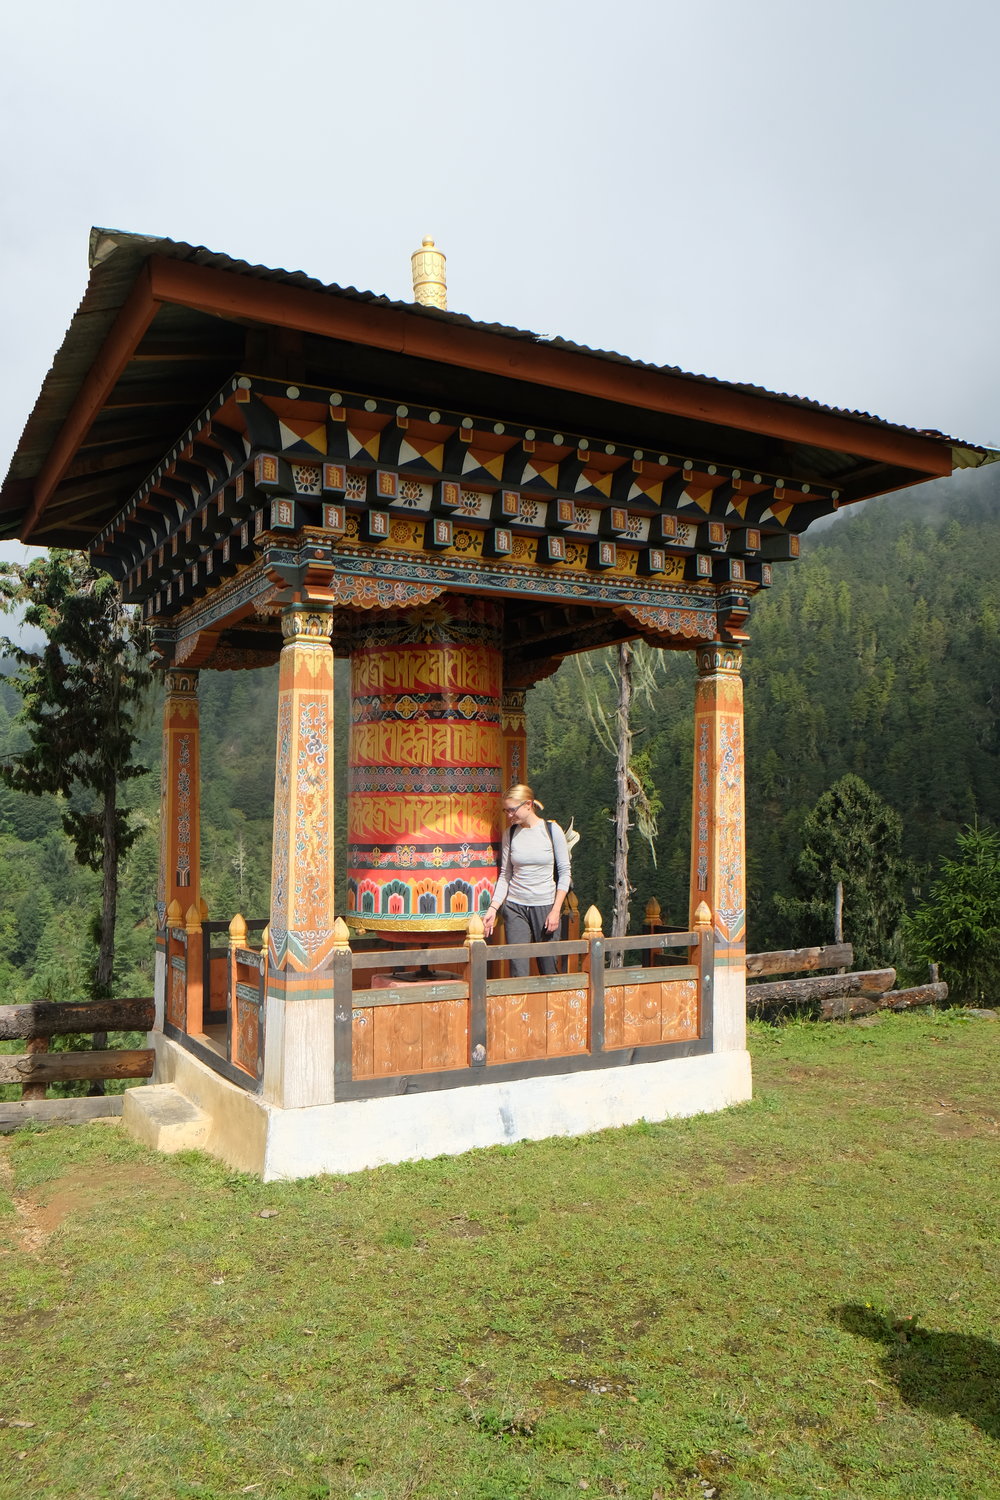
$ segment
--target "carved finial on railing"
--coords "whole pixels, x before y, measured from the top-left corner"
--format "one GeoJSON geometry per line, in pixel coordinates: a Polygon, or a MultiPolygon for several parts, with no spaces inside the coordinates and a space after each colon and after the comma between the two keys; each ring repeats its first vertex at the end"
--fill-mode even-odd
{"type": "Polygon", "coordinates": [[[260,940],[262,953],[267,953],[269,941],[269,924],[262,929],[260,940]]]}
{"type": "Polygon", "coordinates": [[[485,941],[485,933],[482,919],[478,913],[474,913],[469,916],[466,942],[466,946],[475,941],[485,941]]]}
{"type": "Polygon", "coordinates": [[[183,912],[179,902],[176,898],[169,903],[166,913],[166,925],[168,929],[173,929],[182,927],[184,922],[183,912]]]}
{"type": "Polygon", "coordinates": [[[603,919],[599,910],[593,904],[584,915],[584,934],[586,938],[602,935],[603,931],[603,919]]]}
{"type": "Polygon", "coordinates": [[[661,919],[661,909],[660,904],[655,897],[651,897],[646,903],[645,912],[645,921],[647,924],[660,923],[661,919]]]}
{"type": "Polygon", "coordinates": [[[579,908],[579,902],[576,893],[572,889],[567,893],[564,904],[567,910],[571,912],[576,912],[579,908]]]}
{"type": "Polygon", "coordinates": [[[337,917],[334,923],[333,932],[334,936],[333,949],[341,951],[350,950],[350,931],[343,917],[337,917]]]}
{"type": "Polygon", "coordinates": [[[210,913],[208,905],[204,897],[200,897],[198,903],[201,919],[203,923],[209,920],[210,913]]]}
{"type": "Polygon", "coordinates": [[[699,905],[694,914],[694,928],[699,929],[710,928],[712,925],[712,914],[708,905],[703,901],[699,905]]]}
{"type": "Polygon", "coordinates": [[[245,948],[247,939],[247,927],[245,919],[241,914],[237,913],[229,923],[229,943],[231,949],[245,948]]]}
{"type": "Polygon", "coordinates": [[[200,932],[202,925],[202,916],[200,905],[192,903],[189,907],[185,916],[185,930],[189,933],[200,932]]]}

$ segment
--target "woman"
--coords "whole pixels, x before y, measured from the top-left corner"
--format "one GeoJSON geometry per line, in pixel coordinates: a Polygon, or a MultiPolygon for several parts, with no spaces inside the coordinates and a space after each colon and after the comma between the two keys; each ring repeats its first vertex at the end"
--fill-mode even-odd
{"type": "MultiPolygon", "coordinates": [[[[482,916],[486,938],[492,934],[500,907],[504,909],[506,943],[513,944],[551,940],[559,931],[562,905],[570,885],[570,861],[566,837],[560,825],[541,818],[542,807],[528,785],[515,785],[503,797],[503,812],[508,824],[501,843],[500,872],[489,908],[482,916]]],[[[510,972],[514,978],[529,974],[529,959],[511,959],[510,972]]],[[[540,974],[557,973],[555,959],[540,956],[537,961],[540,974]]]]}

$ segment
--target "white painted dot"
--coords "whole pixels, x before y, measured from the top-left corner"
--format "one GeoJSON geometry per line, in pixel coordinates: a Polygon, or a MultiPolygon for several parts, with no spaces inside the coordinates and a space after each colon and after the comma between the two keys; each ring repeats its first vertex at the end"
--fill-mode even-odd
{"type": "Polygon", "coordinates": [[[803,484],[801,488],[803,494],[810,494],[810,484],[803,484]]]}
{"type": "Polygon", "coordinates": [[[526,441],[534,441],[536,437],[536,430],[528,428],[525,432],[524,437],[526,441]]]}
{"type": "Polygon", "coordinates": [[[585,451],[589,450],[589,441],[585,439],[580,439],[578,442],[578,451],[585,451]]]}
{"type": "Polygon", "coordinates": [[[239,389],[249,390],[252,386],[252,382],[250,378],[245,376],[241,376],[236,383],[239,389]]]}
{"type": "Polygon", "coordinates": [[[505,431],[505,424],[498,422],[493,425],[493,430],[496,435],[502,435],[505,431]]]}
{"type": "Polygon", "coordinates": [[[343,404],[343,396],[339,393],[331,393],[329,400],[329,404],[333,407],[338,407],[343,404]]]}
{"type": "Polygon", "coordinates": [[[293,385],[286,388],[286,396],[290,399],[298,399],[300,392],[299,388],[293,385]]]}
{"type": "Polygon", "coordinates": [[[375,412],[377,409],[377,402],[373,399],[369,398],[364,403],[364,409],[369,412],[375,412]]]}
{"type": "Polygon", "coordinates": [[[408,415],[408,407],[404,405],[399,405],[396,409],[396,415],[400,418],[406,418],[408,415]]]}
{"type": "Polygon", "coordinates": [[[717,467],[713,464],[708,466],[707,471],[708,475],[715,475],[717,472],[717,467]]]}
{"type": "Polygon", "coordinates": [[[657,461],[659,465],[664,466],[669,466],[669,459],[668,455],[660,454],[657,461]]]}
{"type": "Polygon", "coordinates": [[[635,460],[640,461],[644,458],[644,454],[643,450],[634,450],[633,457],[635,460]]]}
{"type": "Polygon", "coordinates": [[[693,461],[689,460],[685,460],[683,466],[685,470],[689,471],[693,470],[694,466],[693,461]]]}
{"type": "Polygon", "coordinates": [[[552,442],[554,446],[562,446],[564,442],[564,438],[562,434],[558,433],[553,435],[552,442]]]}
{"type": "Polygon", "coordinates": [[[616,451],[615,444],[606,444],[604,450],[607,455],[614,455],[616,451]]]}
{"type": "Polygon", "coordinates": [[[831,497],[833,500],[837,500],[840,498],[840,494],[839,490],[833,490],[831,497]]]}
{"type": "Polygon", "coordinates": [[[471,430],[474,425],[473,419],[467,416],[462,419],[461,425],[464,429],[471,430]]]}
{"type": "Polygon", "coordinates": [[[756,484],[760,484],[762,481],[762,476],[758,473],[753,475],[753,482],[756,484]]]}
{"type": "Polygon", "coordinates": [[[437,411],[431,411],[428,415],[428,419],[431,424],[438,424],[441,420],[441,414],[437,411]]]}
{"type": "Polygon", "coordinates": [[[784,479],[779,478],[775,480],[774,489],[780,489],[784,488],[784,479]]]}
{"type": "Polygon", "coordinates": [[[734,469],[732,472],[732,479],[735,481],[741,479],[741,471],[738,469],[734,469]]]}

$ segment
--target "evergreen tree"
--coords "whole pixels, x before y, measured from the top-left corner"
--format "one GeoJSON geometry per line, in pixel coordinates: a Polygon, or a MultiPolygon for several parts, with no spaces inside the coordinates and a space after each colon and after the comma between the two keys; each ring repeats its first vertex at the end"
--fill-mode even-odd
{"type": "Polygon", "coordinates": [[[951,998],[973,1005],[996,1006],[1000,1001],[1000,833],[976,826],[967,828],[957,836],[958,857],[944,861],[925,901],[910,915],[905,924],[906,946],[911,959],[923,965],[938,962],[951,998]]]}
{"type": "Polygon", "coordinates": [[[798,896],[775,895],[777,906],[802,943],[817,944],[830,941],[833,934],[836,884],[842,883],[844,895],[844,934],[854,947],[856,963],[862,967],[879,967],[893,961],[899,950],[900,927],[905,909],[905,889],[909,869],[902,857],[902,819],[860,778],[848,773],[821,796],[804,821],[802,846],[794,874],[798,896]]]}
{"type": "Polygon", "coordinates": [[[9,564],[0,569],[0,609],[22,611],[25,623],[44,633],[45,645],[37,651],[5,639],[0,646],[21,668],[14,682],[22,701],[20,721],[27,732],[27,744],[0,764],[0,777],[10,788],[38,796],[55,793],[63,798],[62,821],[79,862],[102,874],[99,951],[92,986],[95,998],[112,994],[119,863],[138,833],[119,801],[121,786],[146,770],[132,759],[137,740],[136,715],[150,682],[145,629],[124,606],[116,583],[78,554],[54,550],[27,566],[9,564]]]}

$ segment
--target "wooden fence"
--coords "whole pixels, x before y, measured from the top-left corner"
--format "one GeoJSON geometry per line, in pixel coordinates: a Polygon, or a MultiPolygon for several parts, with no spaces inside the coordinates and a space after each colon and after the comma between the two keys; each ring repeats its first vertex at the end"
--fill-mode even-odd
{"type": "Polygon", "coordinates": [[[786,1012],[807,1009],[821,1019],[839,1019],[865,1015],[881,1009],[902,1010],[916,1006],[943,1002],[948,996],[948,984],[938,981],[935,967],[929,984],[900,990],[894,989],[896,969],[849,972],[854,956],[852,944],[842,942],[824,946],[748,954],[745,962],[748,982],[763,976],[798,974],[804,977],[776,980],[769,983],[747,982],[747,1012],[771,1020],[786,1012]],[[815,973],[833,968],[835,973],[815,973]]]}
{"type": "Polygon", "coordinates": [[[45,1095],[50,1084],[71,1081],[98,1082],[113,1079],[149,1078],[153,1072],[154,1054],[150,1048],[65,1051],[51,1052],[48,1047],[53,1036],[126,1031],[148,1032],[154,1024],[154,1003],[152,998],[55,1003],[48,1001],[0,1007],[0,1041],[24,1041],[26,1050],[21,1055],[0,1055],[0,1085],[21,1085],[21,1100],[0,1102],[0,1130],[10,1130],[26,1120],[83,1120],[121,1112],[121,1096],[102,1096],[92,1098],[48,1099],[45,1095]]]}

